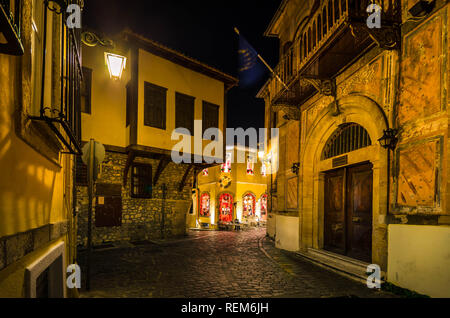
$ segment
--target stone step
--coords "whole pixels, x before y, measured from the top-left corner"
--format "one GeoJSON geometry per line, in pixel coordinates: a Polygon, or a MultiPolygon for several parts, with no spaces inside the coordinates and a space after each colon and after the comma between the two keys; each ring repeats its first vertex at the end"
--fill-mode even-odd
{"type": "MultiPolygon", "coordinates": [[[[327,251],[310,248],[307,252],[297,252],[296,254],[300,257],[307,260],[312,262],[320,266],[328,269],[355,280],[363,283],[367,283],[367,268],[370,264],[341,255],[337,254],[327,251]]],[[[385,276],[385,273],[384,272],[380,273],[383,280],[385,276]]]]}

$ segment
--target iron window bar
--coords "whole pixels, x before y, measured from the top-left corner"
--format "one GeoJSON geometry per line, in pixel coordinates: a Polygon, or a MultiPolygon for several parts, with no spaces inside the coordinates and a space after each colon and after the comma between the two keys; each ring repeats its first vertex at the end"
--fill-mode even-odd
{"type": "Polygon", "coordinates": [[[19,56],[24,54],[24,49],[21,38],[21,26],[22,4],[22,0],[0,0],[0,31],[6,39],[7,43],[0,43],[0,53],[19,56]]]}
{"type": "Polygon", "coordinates": [[[67,6],[71,4],[77,4],[81,6],[83,2],[79,0],[59,0],[55,1],[51,0],[44,0],[44,31],[43,35],[44,51],[47,40],[47,30],[48,10],[62,15],[61,32],[61,58],[60,77],[61,81],[60,102],[59,110],[54,108],[44,106],[46,53],[42,56],[42,79],[40,109],[40,116],[30,116],[32,120],[42,121],[46,123],[68,150],[69,154],[79,155],[82,153],[81,146],[81,103],[80,84],[83,79],[81,60],[81,31],[66,27],[65,23],[67,6]],[[59,9],[49,6],[50,1],[59,4],[59,9]],[[63,135],[61,129],[57,128],[57,124],[66,134],[67,138],[63,135]]]}

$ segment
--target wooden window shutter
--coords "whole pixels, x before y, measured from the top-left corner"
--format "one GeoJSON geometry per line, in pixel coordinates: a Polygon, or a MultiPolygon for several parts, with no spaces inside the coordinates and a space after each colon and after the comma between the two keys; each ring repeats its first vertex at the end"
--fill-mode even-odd
{"type": "Polygon", "coordinates": [[[152,180],[152,166],[149,164],[135,164],[132,166],[131,185],[131,196],[134,198],[152,198],[152,189],[153,185],[152,180]]]}
{"type": "Polygon", "coordinates": [[[176,128],[185,128],[189,130],[192,136],[194,133],[194,120],[195,102],[195,98],[181,93],[176,93],[176,128]]]}
{"type": "Polygon", "coordinates": [[[166,113],[167,93],[167,89],[147,82],[145,82],[144,89],[144,125],[147,126],[157,128],[164,130],[166,129],[166,113]]]}
{"type": "Polygon", "coordinates": [[[83,80],[81,84],[81,112],[88,114],[91,114],[91,110],[92,88],[92,69],[86,68],[87,67],[82,67],[83,76],[83,80]]]}
{"type": "Polygon", "coordinates": [[[207,102],[204,101],[203,104],[202,124],[203,126],[203,134],[207,129],[212,128],[220,128],[219,125],[219,111],[220,107],[217,105],[207,102]]]}
{"type": "Polygon", "coordinates": [[[126,86],[126,126],[127,128],[130,124],[131,116],[130,111],[131,113],[132,101],[132,89],[131,82],[129,82],[126,86]]]}

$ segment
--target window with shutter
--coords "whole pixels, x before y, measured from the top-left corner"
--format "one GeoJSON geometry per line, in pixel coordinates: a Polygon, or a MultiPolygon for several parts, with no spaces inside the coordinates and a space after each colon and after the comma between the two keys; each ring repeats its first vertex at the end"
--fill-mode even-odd
{"type": "Polygon", "coordinates": [[[194,132],[194,114],[195,98],[188,95],[182,94],[177,92],[175,98],[176,96],[176,128],[185,128],[189,130],[192,136],[194,132]]]}
{"type": "Polygon", "coordinates": [[[166,109],[167,93],[167,89],[151,83],[145,82],[144,87],[144,125],[147,126],[157,128],[164,130],[166,129],[166,109]]]}
{"type": "Polygon", "coordinates": [[[131,196],[134,198],[152,198],[152,166],[148,164],[134,164],[132,168],[131,183],[131,196]]]}
{"type": "Polygon", "coordinates": [[[219,106],[208,102],[203,101],[203,111],[202,118],[203,134],[207,129],[212,128],[219,128],[219,106]]]}
{"type": "Polygon", "coordinates": [[[129,82],[126,86],[126,126],[127,128],[130,124],[131,119],[130,115],[132,104],[132,97],[131,82],[129,82]]]}
{"type": "Polygon", "coordinates": [[[91,114],[91,102],[92,80],[92,69],[86,68],[87,67],[82,67],[83,76],[83,80],[81,84],[81,112],[88,114],[91,114]]]}

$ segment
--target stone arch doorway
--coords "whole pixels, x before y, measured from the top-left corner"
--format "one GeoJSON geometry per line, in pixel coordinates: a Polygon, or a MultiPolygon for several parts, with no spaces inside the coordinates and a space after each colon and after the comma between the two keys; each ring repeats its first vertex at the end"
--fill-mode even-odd
{"type": "Polygon", "coordinates": [[[383,130],[388,129],[388,122],[382,108],[372,100],[364,96],[352,95],[343,98],[338,101],[341,112],[339,116],[333,116],[333,110],[330,106],[317,116],[306,135],[301,155],[301,177],[302,183],[299,190],[299,197],[302,198],[300,213],[300,245],[302,250],[315,249],[325,249],[325,216],[326,200],[330,200],[326,195],[326,182],[328,174],[341,169],[350,169],[365,164],[371,165],[371,177],[370,182],[372,186],[371,215],[371,249],[369,257],[364,260],[380,265],[384,270],[387,260],[387,227],[386,223],[387,203],[387,152],[376,142],[383,134],[383,130]],[[330,141],[339,129],[348,124],[363,127],[371,141],[366,147],[357,149],[350,148],[350,153],[338,152],[336,156],[323,156],[330,141]]]}

